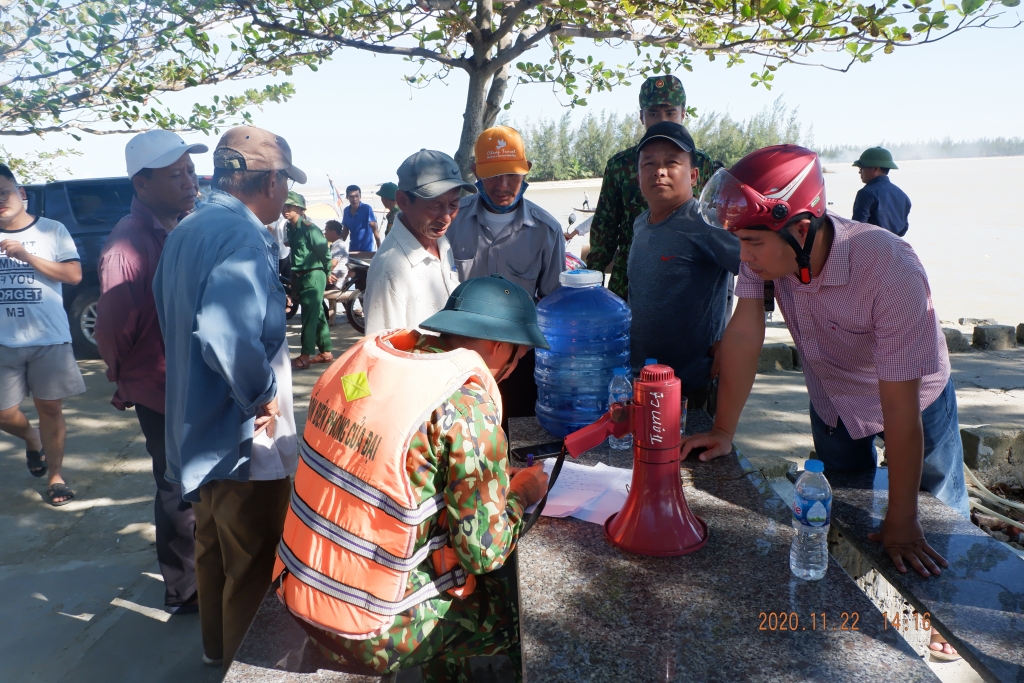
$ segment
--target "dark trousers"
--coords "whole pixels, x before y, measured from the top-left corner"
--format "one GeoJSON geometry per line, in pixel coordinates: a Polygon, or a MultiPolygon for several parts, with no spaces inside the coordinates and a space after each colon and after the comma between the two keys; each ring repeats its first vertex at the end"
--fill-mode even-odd
{"type": "Polygon", "coordinates": [[[199,487],[200,501],[194,504],[196,519],[196,565],[199,584],[199,607],[204,654],[211,659],[223,658],[225,671],[235,656],[248,628],[271,584],[272,572],[291,493],[290,478],[267,481],[246,481],[214,480],[199,487]]]}
{"type": "Polygon", "coordinates": [[[511,374],[498,384],[503,406],[503,418],[502,427],[508,435],[508,419],[512,417],[531,417],[535,415],[538,392],[534,376],[536,354],[531,348],[519,361],[511,374]]]}
{"type": "MultiPolygon", "coordinates": [[[[963,449],[958,420],[958,409],[953,381],[949,380],[942,394],[929,406],[922,411],[922,419],[924,446],[924,459],[920,489],[929,492],[965,517],[969,516],[969,504],[964,476],[963,449]]],[[[840,418],[834,428],[823,421],[811,405],[810,410],[812,432],[817,458],[823,462],[826,475],[833,471],[856,470],[874,470],[877,465],[877,452],[874,445],[875,434],[854,440],[840,418]]],[[[884,439],[884,432],[879,435],[884,439]]]]}
{"type": "Polygon", "coordinates": [[[165,440],[165,415],[138,404],[134,408],[146,442],[146,448],[152,459],[153,476],[157,486],[154,507],[158,564],[165,583],[165,606],[178,606],[190,600],[196,592],[195,555],[195,520],[191,504],[183,500],[180,484],[167,481],[164,476],[166,469],[165,440]]]}

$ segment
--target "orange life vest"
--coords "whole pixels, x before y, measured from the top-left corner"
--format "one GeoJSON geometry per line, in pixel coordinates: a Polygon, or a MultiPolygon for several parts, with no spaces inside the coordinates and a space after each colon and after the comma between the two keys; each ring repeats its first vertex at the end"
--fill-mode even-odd
{"type": "Polygon", "coordinates": [[[472,591],[476,579],[459,565],[447,531],[443,491],[421,505],[413,497],[406,456],[412,439],[433,412],[460,387],[472,379],[481,384],[496,403],[500,420],[501,404],[496,382],[478,354],[470,350],[419,354],[409,353],[421,335],[413,330],[383,332],[358,342],[327,370],[314,386],[305,426],[293,493],[273,574],[279,596],[294,615],[322,629],[352,639],[367,639],[383,633],[396,615],[447,591],[463,596],[472,591]],[[406,595],[409,572],[430,557],[438,578],[406,595]],[[414,548],[419,524],[438,517],[437,532],[418,550],[414,548]]]}

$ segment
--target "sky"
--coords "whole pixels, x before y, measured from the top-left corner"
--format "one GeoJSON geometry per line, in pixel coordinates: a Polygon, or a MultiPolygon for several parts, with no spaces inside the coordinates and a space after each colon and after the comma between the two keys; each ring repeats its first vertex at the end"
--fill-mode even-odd
{"type": "MultiPolygon", "coordinates": [[[[812,126],[816,145],[898,143],[950,137],[955,140],[1003,136],[1024,136],[1024,27],[1005,30],[970,30],[929,45],[898,49],[891,55],[877,55],[869,64],[857,64],[846,74],[815,67],[788,65],[777,71],[773,90],[751,87],[750,73],[760,66],[755,60],[730,68],[699,55],[693,57],[693,72],[679,72],[691,106],[701,111],[726,111],[739,120],[756,113],[781,96],[788,107],[797,107],[805,128],[812,126]]],[[[465,78],[461,71],[422,90],[411,89],[402,79],[412,66],[398,57],[374,55],[356,50],[342,50],[316,72],[302,70],[285,79],[294,83],[298,93],[290,101],[253,111],[255,123],[288,139],[296,164],[310,175],[308,187],[325,187],[327,173],[340,185],[355,183],[371,186],[394,179],[395,170],[404,158],[423,147],[454,153],[457,149],[465,100],[465,78]]],[[[123,151],[128,135],[85,136],[80,143],[66,135],[49,135],[45,138],[0,138],[0,143],[13,155],[62,148],[79,149],[83,154],[63,162],[60,177],[82,178],[124,175],[123,151]]],[[[511,121],[560,117],[566,110],[549,84],[521,85],[513,95],[511,121]]],[[[640,78],[631,85],[588,97],[589,106],[573,110],[574,118],[592,112],[636,113],[640,78]]],[[[163,97],[164,103],[184,112],[190,103],[213,96],[209,87],[163,97]]],[[[615,65],[630,59],[629,50],[592,46],[591,53],[615,65]]],[[[212,173],[210,154],[195,156],[199,173],[212,173]]],[[[264,82],[259,80],[216,87],[219,94],[264,82]]],[[[216,146],[216,136],[186,135],[186,140],[216,146]]],[[[535,61],[548,58],[539,47],[528,56],[535,61]]]]}

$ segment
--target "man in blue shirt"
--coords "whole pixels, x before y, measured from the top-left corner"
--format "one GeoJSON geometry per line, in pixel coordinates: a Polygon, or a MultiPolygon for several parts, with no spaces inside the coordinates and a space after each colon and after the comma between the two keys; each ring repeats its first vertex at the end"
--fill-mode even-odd
{"type": "Polygon", "coordinates": [[[350,230],[349,252],[374,252],[380,246],[381,240],[377,232],[377,224],[374,211],[369,205],[361,203],[361,189],[355,185],[351,185],[346,188],[346,197],[350,203],[349,208],[343,211],[342,224],[350,230]]]}
{"type": "Polygon", "coordinates": [[[898,169],[889,151],[879,146],[864,151],[859,159],[852,164],[860,169],[860,176],[865,185],[856,195],[852,217],[854,221],[871,224],[884,228],[901,237],[905,235],[909,227],[908,220],[911,204],[909,197],[889,180],[888,175],[890,169],[898,169]]]}
{"type": "Polygon", "coordinates": [[[287,349],[285,338],[285,293],[278,277],[278,245],[265,226],[278,220],[285,204],[290,180],[304,184],[307,176],[291,163],[291,150],[283,139],[259,128],[244,126],[226,132],[214,153],[213,193],[201,208],[184,219],[167,237],[152,286],[165,347],[166,363],[166,479],[181,484],[183,498],[193,503],[196,526],[195,560],[205,664],[228,666],[270,584],[277,543],[282,531],[295,463],[271,462],[264,449],[254,449],[254,440],[274,439],[278,414],[278,381],[272,366],[287,349]]]}

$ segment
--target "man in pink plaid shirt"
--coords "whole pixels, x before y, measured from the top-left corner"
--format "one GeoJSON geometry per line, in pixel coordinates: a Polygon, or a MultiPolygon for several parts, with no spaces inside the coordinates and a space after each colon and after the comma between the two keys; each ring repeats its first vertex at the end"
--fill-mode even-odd
{"type": "Polygon", "coordinates": [[[910,565],[923,576],[940,573],[947,561],[928,544],[918,518],[918,490],[925,489],[966,517],[968,510],[956,401],[945,342],[932,304],[926,273],[911,246],[888,231],[827,213],[821,164],[814,152],[791,144],[754,151],[730,169],[718,171],[701,195],[701,213],[708,222],[736,233],[741,241],[741,269],[736,292],[739,303],[722,339],[717,361],[720,371],[718,412],[712,432],[692,437],[684,445],[683,458],[694,448],[705,447],[701,461],[729,453],[739,418],[753,383],[765,332],[764,308],[765,286],[769,281],[801,356],[810,402],[810,415],[816,452],[827,472],[876,468],[874,436],[884,433],[889,471],[889,505],[879,533],[869,536],[881,543],[901,573],[910,565]]]}

